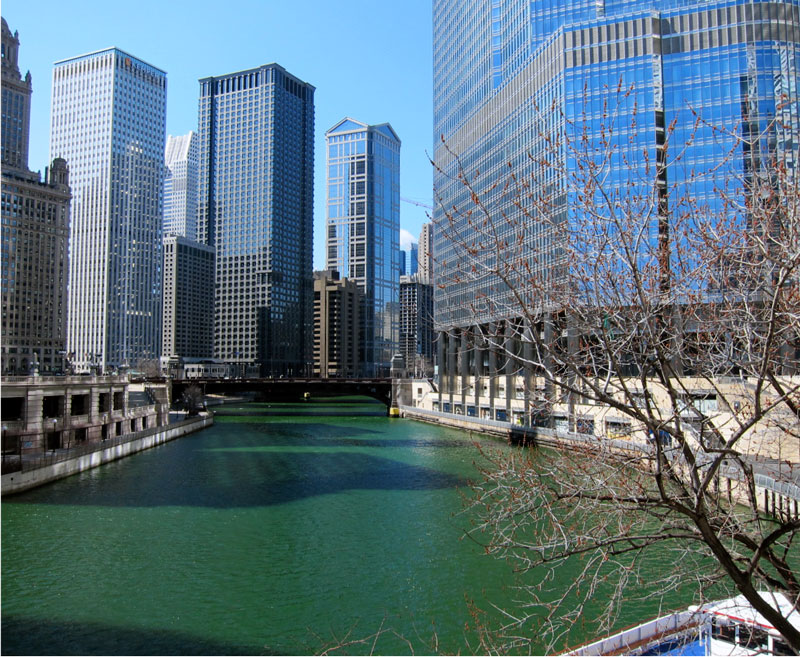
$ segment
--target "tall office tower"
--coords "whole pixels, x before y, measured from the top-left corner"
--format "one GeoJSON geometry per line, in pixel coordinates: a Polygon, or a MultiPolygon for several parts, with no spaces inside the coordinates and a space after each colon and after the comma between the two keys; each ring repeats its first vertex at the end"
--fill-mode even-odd
{"type": "Polygon", "coordinates": [[[357,377],[359,372],[359,320],[363,294],[358,284],[345,278],[340,278],[338,272],[326,270],[314,273],[314,376],[325,377],[357,377]]]}
{"type": "Polygon", "coordinates": [[[18,32],[12,34],[5,19],[2,19],[2,120],[0,138],[2,145],[2,164],[4,169],[8,167],[27,170],[30,124],[30,106],[32,90],[32,82],[30,72],[22,79],[18,65],[19,45],[18,32]]]}
{"type": "Polygon", "coordinates": [[[73,197],[71,214],[68,337],[68,349],[79,372],[98,367],[103,370],[134,366],[140,361],[159,357],[161,316],[161,228],[166,106],[166,73],[114,47],[57,62],[53,72],[50,157],[64,157],[69,164],[73,197]]]}
{"type": "Polygon", "coordinates": [[[66,342],[68,243],[70,194],[67,165],[63,159],[54,160],[41,181],[39,173],[28,171],[29,115],[32,86],[30,72],[22,79],[18,66],[19,39],[2,19],[2,239],[0,246],[2,253],[2,320],[0,339],[2,343],[2,373],[8,375],[63,371],[66,342]]]}
{"type": "Polygon", "coordinates": [[[359,284],[364,293],[364,306],[361,316],[362,375],[389,375],[390,365],[398,344],[399,240],[399,164],[400,140],[389,124],[369,125],[346,117],[326,132],[327,154],[327,268],[336,270],[359,284]]]}
{"type": "Polygon", "coordinates": [[[214,357],[238,365],[240,373],[268,375],[306,375],[311,369],[312,351],[313,273],[312,269],[314,88],[274,64],[226,75],[201,79],[198,120],[200,184],[198,220],[198,240],[216,248],[215,327],[214,357]]]}
{"type": "Polygon", "coordinates": [[[163,236],[176,235],[193,240],[197,239],[196,225],[197,221],[197,189],[198,159],[197,136],[193,131],[177,137],[170,135],[167,139],[164,158],[166,167],[164,180],[163,229],[163,236]]]}
{"type": "Polygon", "coordinates": [[[418,274],[421,281],[429,284],[433,284],[433,263],[434,259],[433,250],[433,224],[429,222],[422,225],[418,245],[418,274]]]}
{"type": "Polygon", "coordinates": [[[408,249],[400,249],[400,276],[414,276],[418,271],[418,244],[414,243],[410,244],[408,249]]]}
{"type": "Polygon", "coordinates": [[[173,235],[164,237],[163,295],[163,321],[161,355],[165,357],[178,356],[185,358],[211,358],[213,354],[214,304],[213,290],[214,284],[214,249],[180,236],[173,235]]]}
{"type": "Polygon", "coordinates": [[[433,375],[434,342],[433,321],[433,289],[431,285],[422,281],[418,275],[400,277],[400,353],[404,358],[406,370],[411,376],[419,377],[433,375]]]}
{"type": "MultiPolygon", "coordinates": [[[[468,235],[468,218],[463,215],[450,226],[442,208],[471,209],[475,197],[492,203],[493,211],[506,213],[508,229],[517,220],[526,224],[524,248],[535,276],[557,276],[564,245],[553,239],[550,221],[530,221],[501,192],[510,170],[531,184],[523,196],[541,204],[526,209],[532,212],[582,171],[562,150],[565,138],[612,152],[603,188],[612,198],[644,192],[641,187],[648,164],[658,167],[659,210],[653,213],[650,235],[658,235],[671,210],[667,189],[692,198],[697,206],[721,210],[714,183],[694,184],[695,173],[715,169],[717,180],[744,180],[776,154],[796,167],[800,132],[798,117],[798,72],[800,65],[800,8],[795,0],[714,0],[698,3],[675,0],[556,0],[536,4],[525,0],[434,0],[433,10],[435,174],[434,185],[438,203],[434,214],[436,263],[435,320],[448,356],[446,362],[457,368],[459,343],[469,344],[469,337],[456,335],[460,330],[507,319],[514,306],[511,291],[491,275],[457,277],[469,267],[446,234],[468,235]],[[723,161],[720,154],[735,147],[735,136],[723,144],[726,129],[753,143],[756,151],[723,161]],[[549,168],[550,175],[533,175],[537,161],[549,157],[552,162],[563,156],[565,169],[549,168]],[[468,175],[480,171],[474,198],[458,177],[459,165],[468,175]],[[669,166],[680,144],[693,143],[681,156],[680,166],[669,166]],[[669,130],[673,146],[666,160],[662,146],[669,130]]],[[[559,222],[588,219],[581,214],[586,204],[564,191],[559,222]]]]}

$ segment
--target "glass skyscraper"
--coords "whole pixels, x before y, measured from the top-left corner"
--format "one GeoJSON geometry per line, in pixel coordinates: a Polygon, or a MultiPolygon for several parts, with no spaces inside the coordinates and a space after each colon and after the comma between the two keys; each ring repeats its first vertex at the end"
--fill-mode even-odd
{"type": "MultiPolygon", "coordinates": [[[[623,190],[660,157],[665,132],[671,130],[674,144],[690,144],[679,167],[664,167],[662,185],[692,197],[699,206],[721,209],[713,184],[696,185],[692,173],[718,166],[717,179],[747,178],[756,157],[719,158],[740,136],[760,152],[762,165],[774,154],[792,167],[797,167],[800,130],[798,103],[798,70],[800,66],[800,5],[797,0],[755,2],[740,0],[693,2],[673,0],[433,0],[434,63],[434,160],[441,169],[433,175],[438,207],[434,214],[437,276],[435,320],[439,331],[504,319],[513,302],[507,289],[491,276],[457,279],[459,268],[466,266],[446,234],[467,230],[467,223],[450,227],[441,208],[470,209],[473,199],[458,177],[459,164],[465,172],[480,171],[477,195],[493,197],[495,210],[527,222],[513,204],[488,189],[492,181],[506,181],[510,170],[531,181],[535,159],[564,155],[555,152],[558,134],[580,139],[583,130],[589,144],[609,143],[618,155],[605,180],[606,190],[623,190]],[[727,144],[721,127],[733,133],[727,144]],[[479,296],[488,301],[478,307],[473,301],[479,296]]],[[[526,229],[527,248],[539,268],[552,268],[563,253],[551,240],[546,223],[526,229]]],[[[578,171],[567,157],[561,179],[534,176],[529,193],[541,199],[578,171]]],[[[570,222],[582,212],[579,198],[563,197],[563,219],[570,222]]]]}
{"type": "Polygon", "coordinates": [[[312,361],[313,273],[312,269],[314,114],[314,86],[301,81],[274,63],[257,68],[200,80],[198,131],[199,159],[198,240],[216,249],[214,357],[237,365],[240,375],[309,375],[312,361]]]}
{"type": "Polygon", "coordinates": [[[70,238],[70,266],[67,347],[76,370],[85,371],[92,367],[111,368],[134,366],[140,360],[158,358],[160,346],[161,310],[161,228],[166,109],[166,73],[114,47],[57,62],[53,72],[50,156],[64,158],[69,166],[72,195],[70,238]]]}
{"type": "Polygon", "coordinates": [[[399,168],[400,140],[389,124],[369,125],[346,117],[326,132],[327,154],[327,247],[326,268],[336,270],[343,276],[358,283],[364,293],[364,306],[361,316],[362,375],[388,375],[392,357],[398,349],[398,320],[400,256],[399,245],[399,168]]]}

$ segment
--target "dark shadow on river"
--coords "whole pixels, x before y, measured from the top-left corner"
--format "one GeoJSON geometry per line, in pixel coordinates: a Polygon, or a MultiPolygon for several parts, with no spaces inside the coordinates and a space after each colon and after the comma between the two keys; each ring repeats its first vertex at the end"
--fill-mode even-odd
{"type": "Polygon", "coordinates": [[[79,498],[72,493],[63,497],[57,494],[58,487],[69,483],[69,479],[7,499],[4,503],[59,504],[119,507],[142,507],[175,506],[219,508],[241,508],[284,504],[315,496],[334,494],[349,490],[434,490],[462,486],[468,483],[464,478],[425,467],[411,465],[395,460],[352,451],[320,452],[293,452],[298,443],[279,443],[288,451],[279,451],[268,445],[238,445],[233,441],[228,445],[197,451],[157,448],[157,458],[141,459],[135,466],[143,468],[140,476],[114,476],[119,467],[134,466],[128,459],[76,476],[96,478],[95,485],[81,486],[79,498]],[[213,459],[208,458],[209,451],[215,454],[213,459]]]}
{"type": "MultiPolygon", "coordinates": [[[[292,654],[283,648],[256,650],[251,646],[241,646],[204,640],[193,636],[166,630],[147,630],[122,628],[93,623],[78,622],[74,623],[14,618],[4,615],[2,622],[2,655],[111,655],[118,654],[141,655],[269,655],[292,654]]],[[[308,650],[297,647],[294,654],[302,654],[308,650]]]]}

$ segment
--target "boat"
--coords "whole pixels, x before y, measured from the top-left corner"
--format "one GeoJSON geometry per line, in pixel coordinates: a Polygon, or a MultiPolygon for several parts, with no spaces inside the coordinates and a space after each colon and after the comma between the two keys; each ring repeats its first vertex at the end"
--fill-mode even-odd
{"type": "MultiPolygon", "coordinates": [[[[665,615],[579,647],[564,654],[581,656],[596,655],[708,655],[735,656],[758,655],[790,655],[794,653],[778,631],[740,595],[732,598],[689,607],[685,610],[665,615]]],[[[788,618],[794,627],[800,630],[800,613],[783,593],[759,592],[762,598],[788,618]]]]}

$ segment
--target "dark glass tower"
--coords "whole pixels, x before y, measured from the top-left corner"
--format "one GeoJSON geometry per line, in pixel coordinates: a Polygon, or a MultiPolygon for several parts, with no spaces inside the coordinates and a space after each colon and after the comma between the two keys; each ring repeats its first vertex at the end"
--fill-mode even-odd
{"type": "Polygon", "coordinates": [[[249,70],[200,80],[198,132],[199,158],[198,239],[216,249],[214,357],[239,365],[239,374],[262,375],[303,375],[311,372],[313,291],[312,266],[314,89],[274,63],[249,70]]]}
{"type": "Polygon", "coordinates": [[[398,315],[400,256],[399,247],[399,160],[401,141],[389,124],[369,125],[346,117],[327,131],[327,267],[356,282],[364,293],[360,332],[362,374],[368,376],[388,376],[392,359],[398,348],[398,315]]]}

